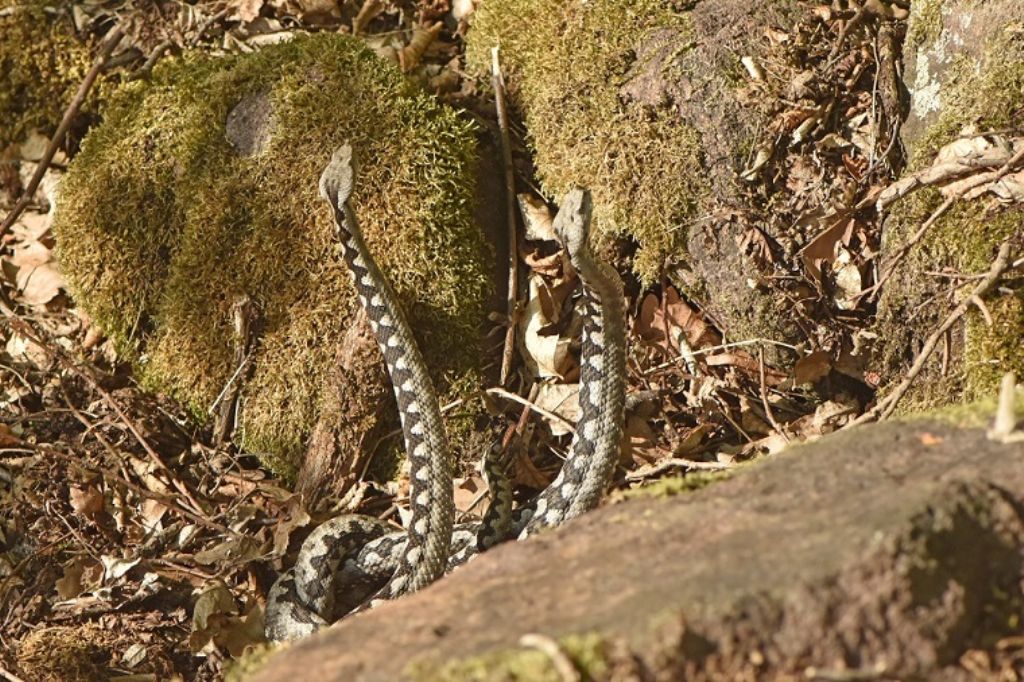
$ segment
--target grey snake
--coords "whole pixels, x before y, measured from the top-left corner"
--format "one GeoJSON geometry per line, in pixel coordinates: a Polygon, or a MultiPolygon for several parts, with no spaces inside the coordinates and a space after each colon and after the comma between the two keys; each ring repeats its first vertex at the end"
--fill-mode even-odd
{"type": "Polygon", "coordinates": [[[613,268],[594,257],[588,243],[591,209],[590,194],[575,188],[565,196],[553,227],[566,248],[583,286],[580,415],[569,454],[556,479],[532,501],[512,511],[511,486],[496,450],[484,459],[485,477],[491,490],[492,504],[481,522],[454,525],[453,466],[434,389],[421,354],[392,289],[368,251],[349,201],[358,169],[348,144],[336,150],[320,178],[320,195],[331,205],[345,263],[385,360],[397,402],[410,469],[410,516],[406,530],[397,532],[377,518],[351,514],[335,517],[316,528],[302,544],[294,568],[281,574],[267,595],[266,634],[271,641],[294,640],[312,633],[345,614],[379,599],[391,599],[420,589],[474,555],[510,537],[523,538],[543,527],[554,526],[595,508],[609,485],[618,457],[624,417],[625,387],[625,306],[621,281],[613,268]]]}

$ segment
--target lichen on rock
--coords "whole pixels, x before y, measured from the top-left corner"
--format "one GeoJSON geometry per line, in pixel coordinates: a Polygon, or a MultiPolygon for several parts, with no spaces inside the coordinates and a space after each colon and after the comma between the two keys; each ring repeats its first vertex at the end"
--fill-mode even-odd
{"type": "Polygon", "coordinates": [[[346,414],[337,415],[356,448],[387,399],[365,386],[382,384],[376,367],[356,368],[341,387],[328,385],[339,345],[358,308],[336,245],[331,213],[317,193],[317,178],[335,148],[347,140],[359,151],[361,172],[353,202],[370,247],[398,293],[437,378],[464,384],[481,366],[477,335],[490,289],[485,239],[473,221],[475,137],[472,125],[432,99],[353,38],[317,34],[250,54],[221,57],[192,55],[158,64],[150,81],[128,83],[111,101],[102,124],[90,133],[61,187],[54,227],[63,268],[75,298],[135,364],[143,384],[181,399],[198,416],[203,417],[233,372],[230,307],[241,293],[254,300],[263,318],[252,374],[243,391],[241,423],[244,448],[270,454],[278,471],[291,471],[327,398],[342,406],[349,400],[376,400],[372,410],[346,422],[346,414]]]}

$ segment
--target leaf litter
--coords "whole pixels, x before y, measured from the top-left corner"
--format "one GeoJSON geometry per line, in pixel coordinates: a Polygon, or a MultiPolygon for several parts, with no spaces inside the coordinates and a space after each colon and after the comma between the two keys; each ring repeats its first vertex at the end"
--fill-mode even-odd
{"type": "MultiPolygon", "coordinates": [[[[208,435],[172,402],[138,388],[113,347],[64,294],[46,210],[27,211],[4,242],[0,263],[3,290],[17,309],[20,323],[3,326],[0,366],[0,624],[13,648],[0,647],[0,665],[48,674],[38,652],[64,650],[85,674],[148,676],[152,679],[221,679],[229,662],[262,641],[262,605],[268,586],[312,527],[338,512],[367,513],[397,522],[406,513],[407,473],[397,482],[358,481],[342,499],[316,505],[266,475],[252,455],[210,447],[208,435]]],[[[880,229],[872,210],[926,185],[957,195],[987,192],[1004,201],[1022,201],[1022,174],[989,175],[1024,145],[1020,140],[990,135],[970,135],[943,150],[933,167],[891,185],[899,166],[884,151],[893,145],[891,121],[863,87],[879,66],[871,47],[880,23],[897,21],[879,4],[854,26],[853,9],[819,5],[793,30],[766,29],[765,38],[777,49],[764,60],[744,62],[750,97],[775,107],[773,121],[741,175],[751,196],[770,207],[737,245],[786,277],[768,280],[752,271],[753,286],[773,286],[829,312],[791,371],[777,370],[763,360],[767,339],[727,339],[710,316],[666,281],[644,290],[628,277],[629,337],[627,416],[616,488],[639,487],[667,473],[716,471],[838,429],[863,410],[862,398],[836,384],[837,375],[872,385],[861,360],[867,339],[858,324],[871,310],[864,294],[874,282],[880,229]],[[771,79],[799,50],[804,67],[776,91],[771,79]],[[769,199],[765,173],[778,171],[788,197],[785,207],[769,199]],[[789,243],[777,236],[795,231],[802,237],[789,243]]],[[[163,17],[147,9],[120,12],[128,27],[125,49],[139,52],[126,73],[160,50],[250,51],[303,30],[352,31],[447,100],[490,118],[490,101],[462,67],[461,40],[479,0],[324,2],[320,0],[231,0],[183,6],[163,17]]],[[[552,211],[545,199],[529,192],[518,196],[524,229],[517,260],[526,273],[517,346],[523,366],[515,379],[518,402],[488,394],[497,421],[507,425],[503,442],[515,454],[511,471],[523,495],[551,482],[566,454],[578,414],[577,279],[551,231],[552,211]]],[[[467,467],[454,484],[460,516],[479,516],[487,506],[486,489],[480,474],[467,467]]],[[[74,13],[80,30],[93,30],[115,15],[105,4],[90,2],[74,13]]],[[[19,151],[20,178],[3,178],[7,188],[31,174],[41,144],[38,136],[25,140],[19,151]]],[[[602,252],[626,273],[633,245],[613,241],[602,252]]],[[[514,151],[517,167],[530,185],[527,148],[521,133],[514,151]]],[[[44,207],[60,173],[54,169],[34,205],[44,207]]]]}

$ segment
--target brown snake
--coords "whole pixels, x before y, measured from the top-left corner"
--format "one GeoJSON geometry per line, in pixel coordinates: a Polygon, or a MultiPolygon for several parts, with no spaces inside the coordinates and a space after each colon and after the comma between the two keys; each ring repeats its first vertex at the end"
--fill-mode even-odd
{"type": "Polygon", "coordinates": [[[288,640],[306,636],[371,598],[392,598],[424,587],[449,569],[508,537],[525,537],[540,527],[554,526],[596,507],[610,482],[618,456],[623,423],[625,384],[625,306],[620,279],[611,267],[594,258],[588,243],[591,206],[589,193],[578,188],[567,193],[554,225],[583,283],[583,327],[580,392],[580,415],[570,454],[557,478],[533,501],[511,512],[511,489],[495,456],[484,460],[493,502],[482,523],[453,526],[452,464],[434,390],[421,355],[394,294],[366,247],[349,201],[356,173],[351,147],[344,145],[336,151],[320,179],[320,195],[331,204],[347,267],[385,359],[397,401],[410,463],[410,519],[406,532],[395,532],[379,519],[351,514],[337,517],[319,526],[303,543],[295,568],[282,574],[267,596],[266,629],[268,640],[288,640]],[[335,593],[341,592],[342,600],[336,604],[335,593]]]}

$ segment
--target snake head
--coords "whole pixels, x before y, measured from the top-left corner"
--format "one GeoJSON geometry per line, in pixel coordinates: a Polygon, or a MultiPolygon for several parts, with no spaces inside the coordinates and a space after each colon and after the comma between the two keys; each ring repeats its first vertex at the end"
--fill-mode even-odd
{"type": "Polygon", "coordinates": [[[573,188],[564,197],[553,223],[554,230],[572,257],[580,253],[586,248],[591,219],[592,203],[590,191],[579,188],[573,188]]]}
{"type": "Polygon", "coordinates": [[[319,194],[337,210],[341,210],[341,206],[348,200],[352,191],[357,170],[357,165],[351,145],[346,142],[334,152],[330,161],[322,173],[319,182],[319,194]]]}

